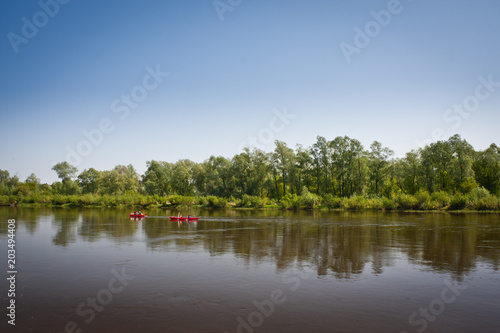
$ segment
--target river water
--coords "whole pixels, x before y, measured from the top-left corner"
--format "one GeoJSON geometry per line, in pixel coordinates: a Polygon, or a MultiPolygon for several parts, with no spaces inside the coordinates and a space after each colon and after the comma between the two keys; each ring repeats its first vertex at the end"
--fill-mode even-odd
{"type": "Polygon", "coordinates": [[[124,209],[82,209],[0,208],[0,268],[8,279],[8,219],[15,219],[16,265],[15,297],[8,296],[10,282],[3,278],[1,284],[1,332],[293,332],[500,332],[500,219],[498,214],[405,213],[254,210],[187,210],[183,213],[200,216],[199,222],[171,222],[165,217],[176,212],[149,209],[147,219],[131,220],[124,209]],[[10,299],[15,299],[15,326],[8,324],[10,299]]]}

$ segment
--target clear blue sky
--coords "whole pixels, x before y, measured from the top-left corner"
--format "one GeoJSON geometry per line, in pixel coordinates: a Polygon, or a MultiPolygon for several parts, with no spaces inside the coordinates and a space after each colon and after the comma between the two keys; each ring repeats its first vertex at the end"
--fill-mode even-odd
{"type": "Polygon", "coordinates": [[[92,167],[106,171],[119,164],[133,164],[142,174],[148,160],[176,161],[185,158],[200,162],[212,155],[234,156],[250,137],[262,137],[256,141],[267,151],[274,149],[270,139],[284,140],[292,148],[298,143],[308,147],[314,143],[318,134],[330,139],[346,135],[361,141],[367,149],[375,139],[392,149],[401,157],[427,140],[445,139],[457,132],[479,150],[500,142],[500,2],[492,0],[472,1],[401,0],[399,6],[395,1],[267,0],[220,0],[218,10],[210,0],[128,1],[92,1],[74,0],[62,5],[53,0],[34,1],[1,1],[0,6],[0,120],[0,167],[23,180],[33,171],[43,182],[51,183],[57,179],[51,165],[67,159],[69,149],[80,150],[79,171],[92,167]],[[284,122],[275,116],[284,110],[295,117],[284,122]],[[470,111],[459,112],[452,106],[465,104],[470,111]],[[94,144],[85,137],[84,130],[93,133],[94,144]],[[106,133],[93,131],[103,122],[106,133]],[[357,51],[346,55],[346,44],[357,51]],[[371,12],[379,13],[378,23],[371,12]]]}

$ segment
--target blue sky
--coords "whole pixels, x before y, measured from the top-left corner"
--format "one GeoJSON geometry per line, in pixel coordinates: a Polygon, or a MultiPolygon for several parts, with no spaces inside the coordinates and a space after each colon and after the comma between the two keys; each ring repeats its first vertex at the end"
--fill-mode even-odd
{"type": "Polygon", "coordinates": [[[57,180],[52,164],[68,159],[81,171],[90,167],[106,171],[119,164],[132,164],[141,173],[145,171],[147,161],[152,159],[172,162],[186,158],[200,162],[212,155],[233,156],[253,137],[260,148],[271,152],[274,139],[283,140],[291,147],[313,145],[318,134],[330,139],[346,135],[361,141],[367,149],[375,139],[394,150],[399,157],[427,142],[445,139],[457,132],[479,150],[500,142],[498,126],[500,118],[500,1],[473,1],[396,0],[382,1],[270,0],[220,0],[216,9],[213,0],[125,1],[42,0],[37,1],[1,1],[0,6],[0,118],[2,126],[0,133],[0,167],[23,180],[33,171],[45,183],[57,180]]]}

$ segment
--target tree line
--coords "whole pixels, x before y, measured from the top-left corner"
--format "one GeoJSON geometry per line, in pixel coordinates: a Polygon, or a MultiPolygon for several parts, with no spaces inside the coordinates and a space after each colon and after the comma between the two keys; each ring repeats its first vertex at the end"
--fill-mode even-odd
{"type": "Polygon", "coordinates": [[[111,170],[100,171],[93,168],[86,169],[79,173],[77,168],[66,162],[57,163],[53,168],[60,180],[50,185],[41,183],[33,173],[22,183],[16,176],[10,177],[7,171],[0,170],[0,195],[22,197],[35,193],[44,193],[66,195],[88,194],[95,195],[109,195],[138,194],[161,197],[176,195],[191,197],[212,196],[234,200],[250,197],[263,198],[276,202],[282,202],[301,195],[312,195],[318,201],[331,201],[335,198],[350,198],[354,196],[392,198],[398,195],[417,195],[421,193],[446,193],[452,195],[465,195],[480,188],[486,194],[500,195],[500,148],[494,143],[483,151],[476,151],[466,140],[455,134],[447,140],[437,141],[417,150],[410,151],[402,158],[394,158],[394,152],[375,140],[367,150],[358,140],[345,136],[339,136],[330,141],[319,135],[314,144],[307,148],[299,145],[294,149],[277,140],[273,151],[268,152],[258,149],[245,149],[231,158],[211,156],[200,164],[184,158],[174,163],[152,160],[147,162],[147,169],[143,175],[139,175],[132,165],[119,165],[111,170]]]}

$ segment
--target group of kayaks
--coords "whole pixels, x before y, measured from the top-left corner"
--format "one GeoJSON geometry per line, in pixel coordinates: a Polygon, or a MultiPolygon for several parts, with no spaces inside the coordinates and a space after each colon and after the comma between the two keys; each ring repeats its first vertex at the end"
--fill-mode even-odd
{"type": "Polygon", "coordinates": [[[200,218],[198,217],[190,217],[192,216],[185,217],[169,216],[170,220],[184,221],[187,220],[197,220],[200,218]]]}
{"type": "Polygon", "coordinates": [[[137,213],[133,212],[135,213],[131,213],[128,215],[132,218],[143,218],[147,217],[147,214],[137,213]]]}
{"type": "MultiPolygon", "coordinates": [[[[173,221],[194,221],[199,219],[199,217],[185,216],[187,217],[181,216],[169,216],[170,220],[173,221]]],[[[131,218],[147,218],[147,214],[140,213],[134,212],[135,213],[130,213],[129,216],[131,218]]]]}

